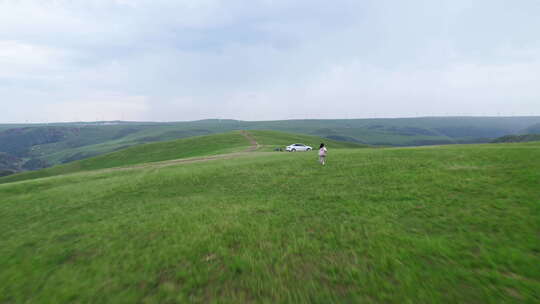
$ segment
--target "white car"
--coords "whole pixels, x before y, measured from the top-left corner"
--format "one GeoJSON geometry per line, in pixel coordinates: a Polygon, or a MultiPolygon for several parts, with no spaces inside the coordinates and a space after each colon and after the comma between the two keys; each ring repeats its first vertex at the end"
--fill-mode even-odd
{"type": "Polygon", "coordinates": [[[295,144],[293,144],[286,147],[286,151],[290,152],[303,151],[311,151],[312,149],[312,147],[303,144],[297,143],[295,144]]]}

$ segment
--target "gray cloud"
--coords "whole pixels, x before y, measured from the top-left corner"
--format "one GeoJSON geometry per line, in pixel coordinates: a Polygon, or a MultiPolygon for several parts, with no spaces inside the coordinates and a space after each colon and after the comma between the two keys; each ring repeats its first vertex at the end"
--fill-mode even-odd
{"type": "Polygon", "coordinates": [[[433,115],[497,115],[540,114],[540,90],[536,84],[540,76],[540,39],[538,34],[540,9],[539,1],[433,1],[419,0],[400,2],[386,0],[370,1],[270,1],[211,0],[175,1],[157,0],[30,1],[0,0],[0,92],[2,108],[7,108],[0,117],[0,122],[114,119],[147,120],[188,120],[215,117],[244,119],[327,118],[433,115]]]}

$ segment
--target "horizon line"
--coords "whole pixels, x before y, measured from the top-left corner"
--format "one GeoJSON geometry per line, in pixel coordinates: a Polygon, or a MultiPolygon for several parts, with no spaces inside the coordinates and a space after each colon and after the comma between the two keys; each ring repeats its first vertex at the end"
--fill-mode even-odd
{"type": "Polygon", "coordinates": [[[165,123],[181,123],[196,122],[214,120],[249,122],[262,122],[285,121],[297,121],[304,120],[317,121],[340,120],[369,120],[392,119],[414,119],[437,118],[527,118],[540,117],[540,114],[534,114],[530,115],[437,115],[415,116],[394,116],[372,117],[346,118],[297,118],[262,120],[247,120],[231,118],[221,118],[217,117],[189,120],[165,121],[150,120],[146,121],[142,120],[111,120],[79,121],[75,120],[71,121],[36,122],[0,122],[0,125],[32,125],[55,124],[86,124],[109,123],[154,123],[158,124],[165,123]]]}

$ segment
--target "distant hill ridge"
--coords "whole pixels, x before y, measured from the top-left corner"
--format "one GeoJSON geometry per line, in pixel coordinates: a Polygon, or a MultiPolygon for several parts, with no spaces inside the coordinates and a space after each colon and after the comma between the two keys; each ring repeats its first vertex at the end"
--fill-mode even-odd
{"type": "Polygon", "coordinates": [[[529,127],[525,130],[527,134],[540,134],[540,123],[529,127]]]}

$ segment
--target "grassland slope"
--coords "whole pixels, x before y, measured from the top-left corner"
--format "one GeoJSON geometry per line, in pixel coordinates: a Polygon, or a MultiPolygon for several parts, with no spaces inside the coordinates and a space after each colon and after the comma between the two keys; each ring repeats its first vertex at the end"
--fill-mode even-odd
{"type": "Polygon", "coordinates": [[[316,153],[246,153],[244,157],[164,167],[157,170],[151,167],[122,171],[83,172],[47,179],[0,185],[0,303],[368,303],[538,303],[540,286],[540,243],[537,238],[540,227],[540,143],[385,149],[331,149],[326,168],[317,164],[316,153]]]}
{"type": "Polygon", "coordinates": [[[280,121],[245,121],[213,119],[185,122],[158,123],[150,122],[112,122],[33,124],[18,124],[0,125],[0,152],[6,152],[29,163],[26,168],[40,168],[87,158],[115,151],[131,146],[147,143],[242,130],[271,130],[306,134],[338,140],[377,145],[404,146],[488,142],[498,137],[510,134],[520,134],[531,133],[540,122],[540,117],[422,117],[420,118],[374,119],[286,120],[280,121]]]}
{"type": "Polygon", "coordinates": [[[321,137],[272,131],[258,131],[238,131],[220,134],[192,137],[178,140],[138,145],[114,152],[37,171],[25,172],[0,178],[0,183],[11,182],[92,170],[129,166],[148,163],[213,155],[232,153],[246,150],[253,144],[253,148],[249,151],[269,151],[276,147],[280,147],[297,142],[309,144],[316,148],[323,141],[333,149],[367,147],[362,145],[325,139],[321,137]]]}
{"type": "Polygon", "coordinates": [[[247,139],[238,132],[220,134],[192,137],[178,140],[138,145],[114,152],[41,170],[21,173],[2,178],[0,178],[0,183],[18,181],[85,171],[124,166],[175,159],[212,155],[241,151],[249,147],[250,144],[247,139]]]}

